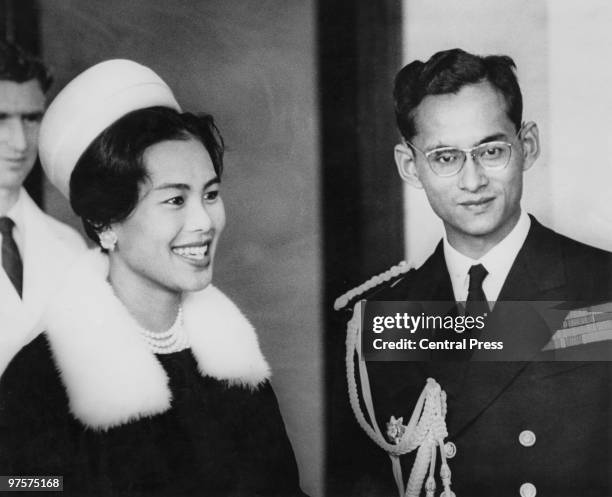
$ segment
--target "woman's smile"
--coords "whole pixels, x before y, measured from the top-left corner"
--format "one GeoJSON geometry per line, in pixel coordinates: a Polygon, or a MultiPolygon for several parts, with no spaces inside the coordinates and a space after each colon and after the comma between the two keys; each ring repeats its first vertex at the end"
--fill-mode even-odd
{"type": "Polygon", "coordinates": [[[189,263],[203,268],[208,267],[211,261],[210,252],[210,247],[214,238],[211,236],[207,241],[187,244],[177,246],[173,246],[171,250],[176,255],[189,263]]]}

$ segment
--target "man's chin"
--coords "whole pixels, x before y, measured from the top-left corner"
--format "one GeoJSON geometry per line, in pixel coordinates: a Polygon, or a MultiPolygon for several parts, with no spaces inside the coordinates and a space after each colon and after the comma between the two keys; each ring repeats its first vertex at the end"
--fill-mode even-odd
{"type": "Polygon", "coordinates": [[[19,168],[10,168],[6,167],[2,164],[0,164],[0,189],[7,190],[18,190],[22,185],[30,171],[25,171],[19,168]]]}
{"type": "Polygon", "coordinates": [[[492,216],[479,216],[479,217],[462,223],[459,225],[457,230],[465,236],[479,238],[485,238],[494,235],[500,228],[498,220],[492,216]]]}

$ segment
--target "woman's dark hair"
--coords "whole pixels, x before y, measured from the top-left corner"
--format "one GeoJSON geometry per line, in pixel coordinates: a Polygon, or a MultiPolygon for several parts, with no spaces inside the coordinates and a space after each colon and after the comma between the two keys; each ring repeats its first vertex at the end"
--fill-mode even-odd
{"type": "Polygon", "coordinates": [[[124,116],[105,129],[89,146],[78,160],[70,179],[70,203],[75,213],[81,217],[86,234],[94,241],[99,244],[98,232],[113,223],[122,221],[128,217],[137,205],[139,198],[139,186],[148,178],[143,158],[145,151],[154,144],[169,140],[188,140],[193,138],[201,142],[209,154],[216,174],[220,178],[222,173],[224,145],[223,140],[210,115],[196,115],[189,113],[180,113],[167,107],[151,107],[134,111],[124,116]]]}
{"type": "Polygon", "coordinates": [[[468,53],[460,49],[453,49],[436,53],[426,62],[414,61],[403,68],[396,76],[394,89],[395,111],[398,128],[405,140],[412,140],[416,132],[414,120],[414,114],[418,106],[426,96],[457,93],[466,85],[487,81],[502,94],[505,100],[507,114],[518,132],[521,126],[523,105],[521,92],[515,72],[515,63],[510,57],[501,55],[479,56],[468,53]]]}

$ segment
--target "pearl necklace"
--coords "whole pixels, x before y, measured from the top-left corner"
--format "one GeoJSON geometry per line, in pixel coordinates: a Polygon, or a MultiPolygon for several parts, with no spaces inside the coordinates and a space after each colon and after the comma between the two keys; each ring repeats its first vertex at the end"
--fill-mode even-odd
{"type": "Polygon", "coordinates": [[[139,326],[139,331],[153,353],[158,354],[168,354],[181,351],[185,349],[189,348],[189,342],[187,334],[184,328],[182,307],[180,305],[176,319],[172,326],[166,332],[152,332],[139,326]]]}

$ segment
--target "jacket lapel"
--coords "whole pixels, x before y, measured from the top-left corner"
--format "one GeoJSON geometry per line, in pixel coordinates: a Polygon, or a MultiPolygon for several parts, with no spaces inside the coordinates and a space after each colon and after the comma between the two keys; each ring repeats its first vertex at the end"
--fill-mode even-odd
{"type": "MultiPolygon", "coordinates": [[[[16,334],[26,329],[29,321],[29,317],[26,318],[27,313],[24,312],[23,302],[9,278],[4,269],[0,268],[0,339],[2,344],[7,338],[7,334],[16,334]]],[[[24,254],[21,253],[22,259],[24,254]]],[[[23,251],[23,247],[19,250],[23,251]]]]}
{"type": "Polygon", "coordinates": [[[21,334],[26,341],[37,335],[43,329],[40,322],[45,305],[56,290],[67,269],[74,261],[78,255],[75,249],[58,237],[50,225],[51,219],[39,209],[23,189],[20,194],[23,212],[23,242],[21,253],[24,268],[23,281],[23,300],[19,296],[4,271],[0,271],[0,297],[2,301],[3,313],[7,320],[2,320],[3,329],[10,326],[6,323],[10,322],[11,333],[21,334]]]}
{"type": "MultiPolygon", "coordinates": [[[[518,254],[502,288],[498,301],[535,301],[549,299],[552,290],[558,290],[554,293],[558,299],[566,285],[563,256],[560,246],[553,233],[531,217],[531,227],[525,242],[518,254]]],[[[457,418],[453,419],[451,436],[456,436],[466,428],[501,396],[506,391],[529,364],[529,362],[516,362],[469,362],[465,376],[465,384],[478,385],[471,389],[469,397],[458,394],[456,409],[457,418]]],[[[534,325],[519,326],[507,329],[508,333],[518,334],[537,333],[535,337],[514,335],[515,340],[528,340],[540,350],[549,341],[551,330],[539,322],[534,325]]]]}
{"type": "Polygon", "coordinates": [[[431,262],[431,267],[429,276],[434,284],[431,287],[432,293],[428,296],[428,300],[435,301],[454,301],[454,295],[451,281],[444,257],[443,246],[443,242],[440,241],[435,250],[430,262],[431,262]]]}
{"type": "MultiPolygon", "coordinates": [[[[22,345],[41,332],[40,321],[45,303],[54,292],[73,256],[68,247],[60,241],[50,227],[46,216],[31,199],[23,188],[20,194],[23,221],[20,227],[23,231],[21,252],[24,268],[23,283],[23,299],[20,298],[4,271],[0,270],[0,299],[2,306],[0,313],[0,338],[3,352],[13,349],[6,344],[13,343],[22,345]]],[[[0,360],[0,370],[4,369],[6,360],[0,360]]],[[[6,353],[6,359],[11,360],[12,354],[6,353]]]]}
{"type": "Polygon", "coordinates": [[[531,226],[526,241],[519,252],[500,293],[499,300],[540,300],[546,297],[551,290],[565,287],[567,283],[564,268],[562,250],[553,232],[545,228],[531,215],[531,226]]]}
{"type": "Polygon", "coordinates": [[[10,314],[16,314],[21,312],[22,302],[15,288],[3,269],[0,268],[0,300],[2,304],[3,311],[7,313],[10,311],[10,314]]]}

